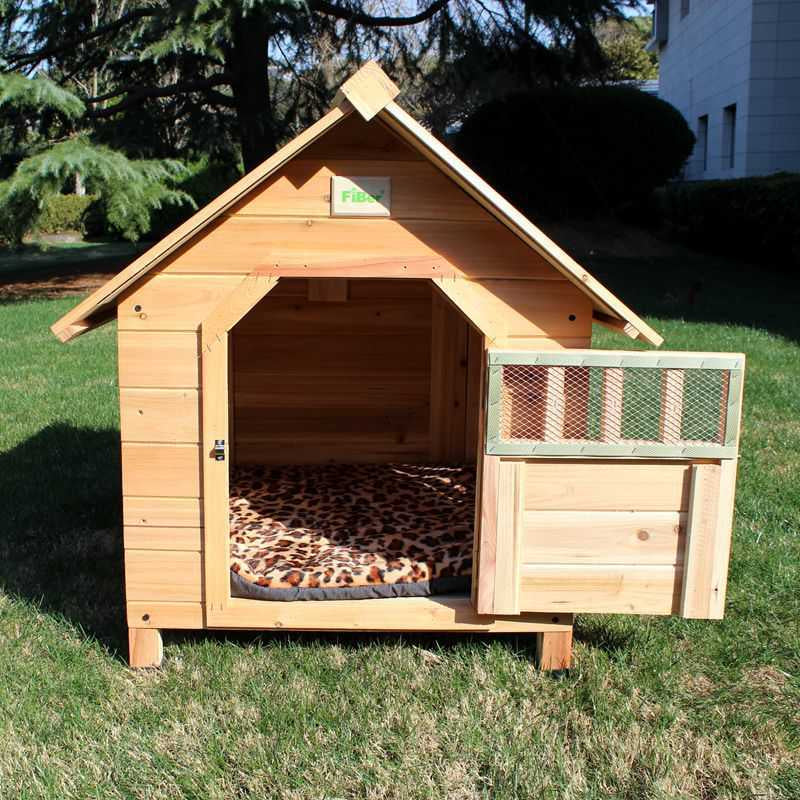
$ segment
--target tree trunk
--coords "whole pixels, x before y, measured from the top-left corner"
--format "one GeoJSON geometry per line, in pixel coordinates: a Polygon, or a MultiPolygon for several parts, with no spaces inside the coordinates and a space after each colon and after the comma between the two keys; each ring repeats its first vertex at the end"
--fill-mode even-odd
{"type": "Polygon", "coordinates": [[[237,10],[233,25],[233,40],[228,63],[232,70],[232,91],[235,103],[244,165],[246,171],[250,171],[276,150],[268,72],[268,46],[270,35],[270,21],[268,13],[257,8],[245,14],[237,10]]]}

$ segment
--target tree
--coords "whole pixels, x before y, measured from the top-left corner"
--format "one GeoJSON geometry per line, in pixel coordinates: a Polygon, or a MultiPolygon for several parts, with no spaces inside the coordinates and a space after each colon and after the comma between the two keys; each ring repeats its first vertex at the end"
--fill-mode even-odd
{"type": "Polygon", "coordinates": [[[157,151],[159,142],[140,127],[141,119],[158,119],[178,150],[226,148],[233,138],[248,169],[273,152],[278,144],[326,108],[336,87],[355,64],[376,56],[404,83],[419,87],[415,95],[436,122],[437,98],[458,100],[463,86],[482,87],[485,68],[496,77],[507,71],[515,81],[541,75],[554,82],[591,70],[601,56],[594,33],[596,20],[618,16],[621,5],[638,6],[638,0],[494,0],[490,4],[471,0],[425,0],[419,11],[409,11],[402,0],[376,0],[368,12],[360,0],[142,0],[138,2],[34,3],[0,0],[11,23],[1,29],[3,56],[9,68],[27,72],[44,65],[59,84],[79,89],[99,138],[113,143],[125,129],[138,131],[137,144],[157,151]]]}
{"type": "Polygon", "coordinates": [[[657,54],[645,48],[651,36],[651,20],[647,17],[632,17],[625,19],[607,19],[597,26],[596,35],[608,64],[597,75],[598,81],[608,83],[637,82],[658,78],[658,61],[657,54]]]}
{"type": "Polygon", "coordinates": [[[41,72],[31,79],[15,73],[0,74],[0,107],[4,115],[6,143],[13,146],[16,165],[5,180],[0,181],[0,236],[17,245],[34,223],[47,197],[77,183],[96,196],[103,209],[107,224],[128,239],[136,239],[150,228],[150,212],[167,204],[192,203],[188,195],[169,186],[185,169],[178,161],[132,160],[122,153],[93,141],[90,131],[82,126],[87,109],[80,98],[57,85],[41,72]]]}

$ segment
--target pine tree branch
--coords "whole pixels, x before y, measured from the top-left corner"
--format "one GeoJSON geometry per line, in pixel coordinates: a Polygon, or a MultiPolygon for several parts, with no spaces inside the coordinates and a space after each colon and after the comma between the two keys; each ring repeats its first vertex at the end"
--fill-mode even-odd
{"type": "Polygon", "coordinates": [[[415,15],[409,16],[375,16],[359,11],[337,5],[326,0],[309,0],[308,7],[313,11],[368,27],[401,27],[416,24],[429,19],[448,5],[449,0],[436,0],[424,10],[415,15]]]}
{"type": "Polygon", "coordinates": [[[91,98],[87,102],[94,103],[127,93],[128,97],[120,102],[106,108],[95,108],[90,111],[91,116],[98,118],[105,118],[138,105],[146,99],[172,96],[210,89],[216,86],[230,84],[231,80],[229,74],[223,73],[205,79],[181,81],[162,87],[141,87],[129,86],[123,87],[118,90],[91,98]]]}
{"type": "Polygon", "coordinates": [[[157,15],[161,11],[154,8],[144,8],[131,11],[114,21],[88,31],[82,36],[57,44],[42,48],[31,53],[19,52],[8,56],[7,61],[12,69],[18,69],[23,66],[35,64],[53,56],[75,49],[79,46],[109,33],[113,33],[138,20],[157,15]]]}

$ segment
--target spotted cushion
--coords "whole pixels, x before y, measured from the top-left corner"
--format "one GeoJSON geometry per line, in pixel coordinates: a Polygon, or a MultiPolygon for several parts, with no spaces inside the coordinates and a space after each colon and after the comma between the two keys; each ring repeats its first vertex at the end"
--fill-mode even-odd
{"type": "Polygon", "coordinates": [[[426,594],[451,590],[457,585],[468,586],[471,571],[475,496],[474,467],[383,464],[335,465],[327,464],[307,466],[237,467],[231,479],[230,524],[232,586],[234,594],[272,599],[325,599],[426,594]],[[381,592],[379,587],[393,587],[390,592],[381,592]]]}

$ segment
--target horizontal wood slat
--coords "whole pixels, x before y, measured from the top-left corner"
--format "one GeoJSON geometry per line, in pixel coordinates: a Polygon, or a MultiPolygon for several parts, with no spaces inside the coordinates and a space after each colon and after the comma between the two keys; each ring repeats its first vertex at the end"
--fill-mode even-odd
{"type": "Polygon", "coordinates": [[[568,611],[572,613],[615,613],[669,615],[679,611],[681,592],[681,569],[674,566],[554,565],[536,565],[524,564],[521,570],[520,609],[531,611],[568,611]]]}
{"type": "Polygon", "coordinates": [[[590,461],[530,461],[525,466],[526,510],[539,510],[687,511],[688,506],[691,465],[684,463],[634,461],[615,461],[594,459],[590,461]]]}
{"type": "Polygon", "coordinates": [[[524,528],[521,559],[522,563],[591,564],[677,564],[682,560],[685,541],[686,515],[678,512],[578,511],[527,511],[524,515],[524,528]]]}
{"type": "Polygon", "coordinates": [[[290,384],[267,381],[268,373],[237,373],[235,388],[235,400],[237,413],[255,415],[265,405],[264,394],[269,387],[268,408],[298,411],[308,407],[310,398],[319,397],[319,403],[330,409],[353,410],[367,413],[372,409],[384,409],[386,414],[392,415],[409,408],[414,413],[423,405],[427,407],[429,388],[425,381],[409,381],[407,375],[381,374],[380,381],[368,380],[360,382],[351,376],[300,374],[293,375],[290,384]]]}
{"type": "Polygon", "coordinates": [[[372,376],[384,374],[401,375],[426,375],[430,368],[430,337],[427,332],[422,334],[409,334],[403,337],[376,333],[370,337],[341,333],[336,336],[321,336],[303,333],[291,337],[278,335],[272,336],[235,335],[234,366],[237,376],[250,373],[284,376],[288,373],[301,374],[317,374],[321,372],[331,375],[360,377],[365,383],[372,376]]]}
{"type": "Polygon", "coordinates": [[[293,161],[233,210],[233,214],[271,216],[328,216],[330,211],[331,178],[336,175],[352,177],[365,176],[388,176],[391,180],[391,216],[396,219],[432,219],[486,221],[493,219],[490,214],[453,182],[428,162],[354,159],[335,159],[317,160],[303,159],[293,161]]]}
{"type": "Polygon", "coordinates": [[[138,628],[173,629],[202,629],[204,622],[202,604],[197,602],[132,601],[127,603],[127,625],[138,628]]]}
{"type": "Polygon", "coordinates": [[[422,160],[421,156],[401,139],[390,131],[385,125],[374,119],[367,123],[358,113],[354,113],[329,130],[326,135],[309,145],[301,154],[302,158],[316,161],[329,158],[368,159],[415,161],[422,160]]]}
{"type": "Polygon", "coordinates": [[[236,599],[231,601],[225,612],[209,612],[208,627],[262,629],[396,631],[486,631],[514,633],[569,630],[573,620],[571,613],[527,614],[494,617],[476,614],[469,597],[460,595],[440,595],[433,597],[404,597],[387,599],[344,600],[332,602],[278,602],[236,599]]]}
{"type": "Polygon", "coordinates": [[[588,298],[570,282],[563,280],[544,281],[496,280],[482,280],[477,282],[485,291],[481,301],[487,314],[493,314],[502,320],[505,335],[508,340],[533,337],[565,338],[591,337],[592,307],[588,298]]]}
{"type": "Polygon", "coordinates": [[[298,441],[292,434],[263,441],[237,440],[236,449],[237,464],[284,464],[291,463],[306,464],[329,463],[387,463],[399,461],[411,461],[425,463],[430,462],[429,443],[427,437],[423,440],[394,441],[390,436],[378,437],[359,437],[355,439],[348,439],[341,436],[329,439],[318,438],[311,442],[298,441]]]}
{"type": "Polygon", "coordinates": [[[124,526],[124,545],[126,549],[189,551],[201,552],[202,548],[202,529],[198,527],[165,527],[143,526],[124,526]]]}
{"type": "Polygon", "coordinates": [[[198,498],[123,496],[123,525],[128,526],[180,527],[200,527],[202,523],[202,513],[201,502],[198,498]]]}
{"type": "Polygon", "coordinates": [[[188,332],[162,332],[120,331],[118,335],[119,365],[119,387],[197,388],[199,384],[199,334],[188,332]]]}
{"type": "MultiPolygon", "coordinates": [[[[270,297],[267,302],[256,307],[236,328],[236,335],[279,335],[294,336],[309,327],[319,334],[340,334],[345,327],[349,336],[396,335],[417,331],[427,331],[430,326],[430,311],[428,303],[420,303],[418,297],[399,298],[390,296],[382,298],[350,298],[344,306],[337,303],[301,301],[293,297],[283,298],[276,302],[270,297]]],[[[360,281],[350,281],[352,287],[360,281]]]]}
{"type": "Polygon", "coordinates": [[[122,440],[129,442],[169,442],[196,443],[200,442],[199,393],[197,389],[154,389],[124,388],[120,391],[120,427],[122,440]]]}
{"type": "Polygon", "coordinates": [[[118,330],[137,331],[169,330],[174,331],[197,331],[202,320],[206,318],[223,297],[235,287],[241,279],[239,275],[195,275],[191,276],[155,274],[123,299],[118,306],[118,330]]]}
{"type": "Polygon", "coordinates": [[[202,591],[201,556],[199,552],[179,551],[127,549],[125,553],[126,594],[127,601],[202,601],[202,591]]]}
{"type": "Polygon", "coordinates": [[[317,218],[233,217],[224,220],[209,228],[192,244],[170,258],[163,273],[200,272],[247,274],[256,269],[272,275],[347,277],[432,277],[458,275],[475,278],[561,278],[554,268],[497,222],[446,222],[419,220],[317,218]]]}
{"type": "Polygon", "coordinates": [[[195,445],[123,443],[121,451],[122,455],[122,477],[123,491],[124,495],[175,497],[201,497],[200,447],[195,445]]]}

